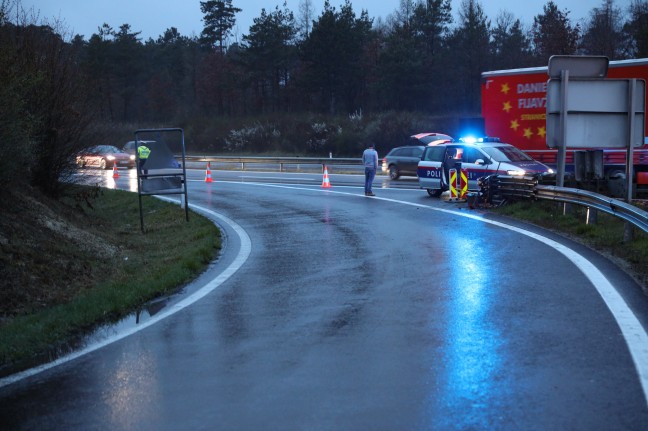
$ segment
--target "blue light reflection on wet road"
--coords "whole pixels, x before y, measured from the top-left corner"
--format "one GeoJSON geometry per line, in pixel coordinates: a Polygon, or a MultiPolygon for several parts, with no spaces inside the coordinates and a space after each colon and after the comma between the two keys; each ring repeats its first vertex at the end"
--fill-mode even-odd
{"type": "Polygon", "coordinates": [[[501,336],[498,329],[489,317],[491,310],[491,302],[498,284],[493,282],[494,275],[487,265],[488,259],[484,254],[486,249],[477,237],[461,236],[453,242],[454,249],[450,253],[455,264],[451,266],[449,278],[451,285],[446,287],[450,295],[447,314],[446,343],[441,354],[444,372],[438,374],[440,379],[439,386],[431,396],[430,404],[434,412],[434,422],[437,426],[446,418],[452,418],[452,423],[445,424],[454,429],[487,428],[487,424],[481,424],[482,414],[487,412],[496,375],[502,373],[502,360],[500,356],[501,336]],[[457,425],[457,418],[463,418],[464,423],[457,425]]]}

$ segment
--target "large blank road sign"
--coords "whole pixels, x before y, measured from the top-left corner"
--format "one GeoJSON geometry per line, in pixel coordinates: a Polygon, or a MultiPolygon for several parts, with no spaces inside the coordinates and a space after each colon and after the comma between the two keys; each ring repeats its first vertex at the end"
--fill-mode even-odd
{"type": "MultiPolygon", "coordinates": [[[[632,135],[632,145],[638,147],[644,145],[645,127],[645,112],[646,84],[644,80],[619,79],[585,80],[569,79],[567,87],[566,111],[567,115],[566,128],[566,147],[571,148],[627,148],[628,144],[630,99],[633,98],[634,112],[634,119],[632,135]],[[636,83],[633,96],[629,94],[632,80],[636,83]]],[[[560,79],[549,79],[547,90],[547,145],[551,148],[560,147],[561,83],[560,79]]]]}

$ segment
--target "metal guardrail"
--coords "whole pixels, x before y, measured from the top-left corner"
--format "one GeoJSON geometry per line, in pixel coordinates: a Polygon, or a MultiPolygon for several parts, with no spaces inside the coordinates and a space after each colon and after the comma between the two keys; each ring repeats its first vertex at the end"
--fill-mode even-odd
{"type": "Polygon", "coordinates": [[[553,200],[561,202],[577,204],[598,210],[617,217],[631,223],[648,234],[648,212],[642,210],[626,202],[584,190],[553,186],[538,185],[536,188],[536,196],[542,199],[553,200]]]}
{"type": "Polygon", "coordinates": [[[246,164],[278,164],[280,172],[284,172],[284,165],[321,165],[323,170],[323,166],[342,165],[362,165],[362,158],[322,158],[300,157],[250,157],[228,156],[201,156],[194,155],[190,156],[185,156],[186,161],[191,162],[203,162],[226,163],[236,164],[240,165],[241,169],[245,170],[246,164]]]}
{"type": "Polygon", "coordinates": [[[585,206],[589,209],[594,209],[618,217],[632,224],[648,234],[648,213],[626,202],[586,190],[538,184],[537,179],[530,177],[494,176],[495,186],[503,197],[521,198],[533,198],[542,199],[585,206]]]}

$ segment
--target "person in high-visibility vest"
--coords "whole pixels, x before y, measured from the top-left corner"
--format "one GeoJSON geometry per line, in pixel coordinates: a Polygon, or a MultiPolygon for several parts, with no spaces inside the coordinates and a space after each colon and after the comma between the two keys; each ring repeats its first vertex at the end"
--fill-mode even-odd
{"type": "Polygon", "coordinates": [[[140,173],[146,175],[148,174],[148,170],[144,170],[142,169],[148,158],[151,152],[149,148],[144,145],[140,145],[137,150],[138,152],[139,163],[139,167],[140,173]]]}

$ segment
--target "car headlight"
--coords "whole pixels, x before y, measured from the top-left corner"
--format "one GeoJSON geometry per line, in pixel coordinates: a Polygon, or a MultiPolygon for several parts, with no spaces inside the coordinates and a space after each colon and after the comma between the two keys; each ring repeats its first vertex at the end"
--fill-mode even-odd
{"type": "Polygon", "coordinates": [[[108,155],[106,158],[111,161],[115,160],[115,157],[111,155],[108,155]]]}
{"type": "Polygon", "coordinates": [[[507,174],[513,176],[521,176],[525,175],[526,172],[523,170],[507,170],[507,174]]]}
{"type": "Polygon", "coordinates": [[[130,160],[133,161],[136,159],[135,155],[130,155],[130,160]]]}

